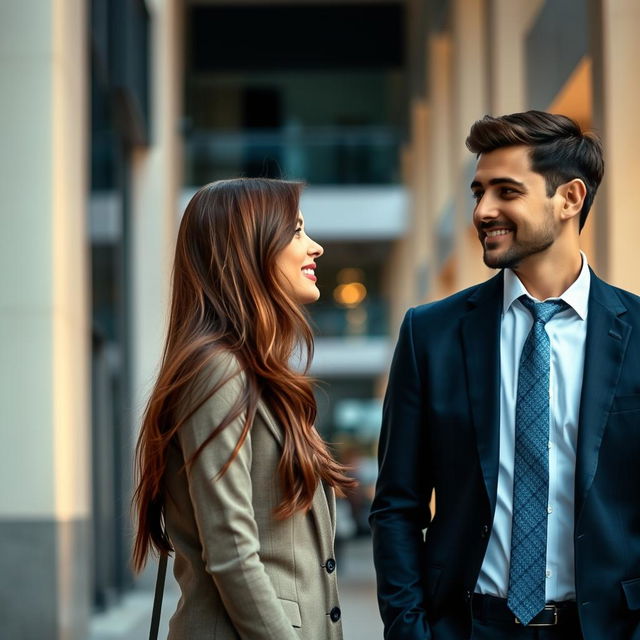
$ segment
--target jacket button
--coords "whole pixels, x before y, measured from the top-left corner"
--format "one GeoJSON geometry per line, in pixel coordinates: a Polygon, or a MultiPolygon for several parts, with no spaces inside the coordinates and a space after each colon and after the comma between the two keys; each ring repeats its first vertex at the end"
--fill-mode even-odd
{"type": "Polygon", "coordinates": [[[336,568],[336,562],[333,558],[329,558],[324,565],[327,572],[328,573],[330,574],[334,572],[336,568]]]}
{"type": "Polygon", "coordinates": [[[466,590],[464,595],[464,599],[467,603],[470,602],[471,602],[472,595],[470,590],[466,590]]]}
{"type": "Polygon", "coordinates": [[[339,621],[341,617],[341,611],[339,607],[334,607],[330,612],[330,618],[334,623],[339,621]]]}
{"type": "Polygon", "coordinates": [[[481,536],[482,538],[486,538],[487,537],[489,532],[489,528],[486,524],[482,526],[481,531],[481,536]]]}

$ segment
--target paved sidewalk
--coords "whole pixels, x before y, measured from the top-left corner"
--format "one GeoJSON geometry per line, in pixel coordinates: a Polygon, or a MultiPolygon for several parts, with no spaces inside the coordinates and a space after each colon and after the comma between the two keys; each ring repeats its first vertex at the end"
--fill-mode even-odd
{"type": "MultiPolygon", "coordinates": [[[[382,626],[379,620],[375,594],[375,584],[371,553],[370,538],[362,538],[345,543],[338,558],[341,605],[343,613],[344,640],[382,640],[382,626]]],[[[93,617],[88,640],[147,640],[149,631],[149,622],[153,600],[153,569],[144,577],[140,586],[125,597],[119,605],[102,614],[93,617]]],[[[178,598],[178,589],[170,574],[170,566],[167,575],[167,583],[162,608],[163,612],[159,638],[166,639],[169,619],[173,612],[178,598]]]]}

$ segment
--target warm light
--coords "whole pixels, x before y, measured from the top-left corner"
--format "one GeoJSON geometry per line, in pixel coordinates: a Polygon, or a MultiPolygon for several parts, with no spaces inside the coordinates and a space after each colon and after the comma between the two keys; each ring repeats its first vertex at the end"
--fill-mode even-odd
{"type": "Polygon", "coordinates": [[[338,283],[343,284],[347,284],[357,282],[362,282],[364,279],[364,274],[363,270],[358,268],[348,267],[340,270],[337,275],[337,279],[338,283]]]}
{"type": "Polygon", "coordinates": [[[335,288],[334,293],[334,298],[338,304],[352,308],[360,304],[365,299],[367,292],[366,288],[361,282],[350,282],[346,284],[342,284],[335,288]]]}

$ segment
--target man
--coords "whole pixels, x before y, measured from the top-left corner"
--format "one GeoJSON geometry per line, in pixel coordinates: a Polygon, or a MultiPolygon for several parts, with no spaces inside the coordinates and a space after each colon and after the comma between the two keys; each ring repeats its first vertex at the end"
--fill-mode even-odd
{"type": "Polygon", "coordinates": [[[371,517],[379,600],[387,640],[474,640],[531,639],[640,640],[640,298],[598,280],[579,248],[579,236],[604,171],[600,142],[564,116],[531,111],[497,118],[487,116],[473,125],[466,145],[478,158],[471,189],[475,203],[473,217],[487,265],[501,271],[492,279],[440,301],[409,310],[400,331],[385,400],[379,453],[380,471],[371,517]],[[428,509],[435,491],[435,515],[428,509]]]}

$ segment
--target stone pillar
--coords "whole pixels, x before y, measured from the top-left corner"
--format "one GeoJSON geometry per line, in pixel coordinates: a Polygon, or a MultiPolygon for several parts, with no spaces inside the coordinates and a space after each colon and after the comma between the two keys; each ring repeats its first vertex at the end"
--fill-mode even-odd
{"type": "Polygon", "coordinates": [[[138,416],[140,416],[152,386],[161,355],[167,320],[170,291],[170,280],[176,234],[179,221],[180,192],[182,185],[182,135],[180,129],[180,119],[182,115],[183,73],[182,55],[183,43],[183,4],[177,0],[154,0],[147,3],[151,14],[151,55],[152,91],[151,100],[152,146],[134,150],[133,161],[132,243],[133,293],[133,394],[138,416]]]}
{"type": "Polygon", "coordinates": [[[526,110],[525,83],[526,76],[525,53],[525,43],[526,35],[533,19],[540,10],[544,0],[491,0],[489,5],[488,28],[488,61],[490,74],[489,87],[490,91],[489,102],[491,114],[497,116],[526,110]]]}
{"type": "Polygon", "coordinates": [[[431,34],[428,45],[429,70],[428,74],[429,84],[429,107],[431,112],[429,132],[429,156],[428,163],[432,170],[432,187],[430,195],[431,205],[435,213],[436,218],[442,216],[446,210],[452,184],[451,168],[452,164],[451,155],[451,128],[452,104],[451,100],[452,64],[452,45],[450,35],[445,33],[431,34]]]}
{"type": "Polygon", "coordinates": [[[450,292],[441,286],[440,276],[445,264],[454,260],[454,238],[451,197],[453,180],[452,175],[452,148],[451,141],[452,119],[452,48],[451,35],[447,33],[433,33],[427,42],[429,95],[429,113],[427,150],[428,154],[427,163],[429,169],[427,195],[432,240],[430,244],[433,252],[429,286],[429,299],[439,298],[450,292]]]}
{"type": "Polygon", "coordinates": [[[466,150],[465,141],[471,125],[488,112],[489,78],[487,48],[487,9],[485,0],[452,0],[453,82],[452,110],[453,114],[451,143],[453,148],[453,171],[454,180],[453,197],[455,216],[456,276],[456,289],[461,289],[485,279],[490,274],[483,264],[481,248],[471,222],[473,205],[471,197],[470,184],[475,168],[475,158],[466,150]]]}
{"type": "Polygon", "coordinates": [[[415,283],[413,299],[408,301],[410,305],[426,302],[431,287],[430,282],[434,268],[435,243],[433,233],[433,212],[429,202],[430,187],[433,183],[428,151],[429,141],[429,110],[425,101],[415,99],[412,104],[411,113],[412,168],[409,187],[411,196],[410,231],[409,236],[410,240],[409,249],[414,267],[412,276],[415,283]]]}
{"type": "MultiPolygon", "coordinates": [[[[132,267],[132,373],[134,412],[135,417],[131,445],[135,445],[143,412],[157,374],[162,352],[169,312],[171,274],[176,235],[180,217],[180,195],[183,179],[183,141],[179,123],[183,112],[182,97],[184,89],[183,74],[183,54],[184,4],[178,0],[147,0],[147,6],[150,12],[151,35],[151,146],[135,149],[132,158],[132,235],[130,263],[132,267]]],[[[151,587],[155,581],[156,562],[151,558],[145,571],[138,579],[139,584],[151,587]]],[[[174,579],[169,574],[168,583],[174,579]]],[[[132,447],[131,460],[135,454],[132,447]]]]}
{"type": "Polygon", "coordinates": [[[4,0],[0,5],[0,97],[1,105],[0,190],[3,196],[0,235],[0,270],[2,281],[0,328],[3,356],[0,360],[0,486],[0,606],[3,637],[24,640],[85,640],[90,606],[90,512],[89,335],[86,226],[87,158],[86,62],[88,58],[86,3],[82,0],[4,0]]]}
{"type": "Polygon", "coordinates": [[[596,232],[595,241],[600,271],[611,283],[640,294],[640,272],[637,247],[640,234],[640,195],[635,185],[638,163],[637,143],[640,139],[640,121],[637,114],[640,97],[640,86],[632,80],[634,66],[640,55],[640,40],[637,34],[640,27],[640,4],[633,0],[599,0],[591,2],[590,15],[594,89],[594,128],[602,135],[605,151],[606,168],[604,181],[596,199],[598,210],[594,221],[596,232]]]}

